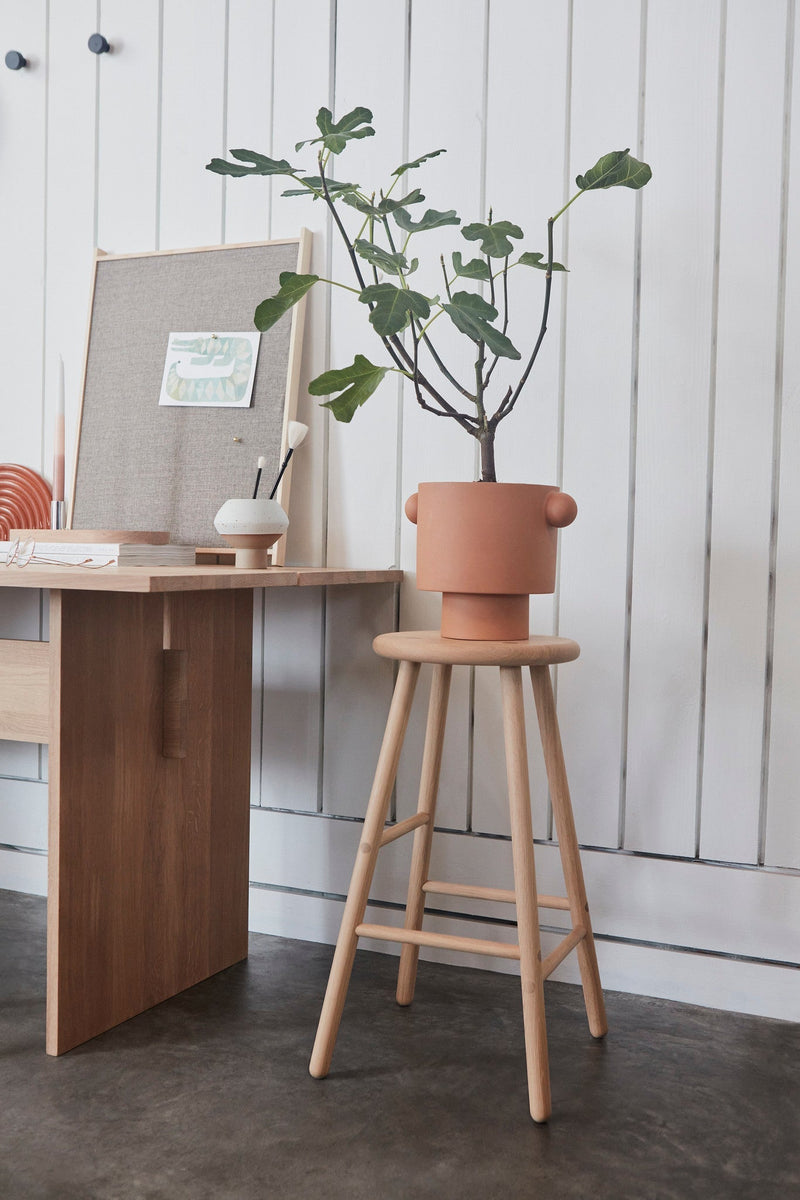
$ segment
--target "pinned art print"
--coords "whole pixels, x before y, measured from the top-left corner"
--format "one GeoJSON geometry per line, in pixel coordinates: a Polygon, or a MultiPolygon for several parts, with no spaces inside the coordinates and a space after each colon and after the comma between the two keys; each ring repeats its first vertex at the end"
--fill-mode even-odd
{"type": "Polygon", "coordinates": [[[248,408],[251,403],[260,336],[259,332],[170,332],[159,401],[159,406],[248,408]]]}

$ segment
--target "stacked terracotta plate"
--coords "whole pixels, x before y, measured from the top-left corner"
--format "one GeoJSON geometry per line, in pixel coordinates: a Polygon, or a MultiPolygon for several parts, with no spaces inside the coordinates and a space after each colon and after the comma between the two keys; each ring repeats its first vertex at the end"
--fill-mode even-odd
{"type": "Polygon", "coordinates": [[[50,525],[51,488],[41,476],[30,468],[16,464],[0,463],[0,540],[7,540],[10,528],[47,529],[50,525]]]}

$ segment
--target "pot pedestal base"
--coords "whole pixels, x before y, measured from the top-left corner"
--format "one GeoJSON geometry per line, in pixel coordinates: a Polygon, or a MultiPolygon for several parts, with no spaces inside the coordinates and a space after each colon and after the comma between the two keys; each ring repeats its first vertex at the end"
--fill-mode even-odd
{"type": "Polygon", "coordinates": [[[442,594],[441,633],[443,637],[464,640],[513,641],[528,639],[529,634],[529,594],[453,593],[442,594]]]}
{"type": "Polygon", "coordinates": [[[282,537],[282,532],[266,534],[223,534],[224,539],[235,549],[235,567],[247,569],[264,569],[270,566],[269,549],[282,537]]]}

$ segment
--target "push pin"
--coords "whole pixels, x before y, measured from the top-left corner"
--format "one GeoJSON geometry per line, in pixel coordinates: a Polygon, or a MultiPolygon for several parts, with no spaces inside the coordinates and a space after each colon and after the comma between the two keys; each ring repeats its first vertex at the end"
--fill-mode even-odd
{"type": "Polygon", "coordinates": [[[233,438],[233,442],[235,443],[239,443],[243,442],[241,437],[234,436],[233,438]]]}

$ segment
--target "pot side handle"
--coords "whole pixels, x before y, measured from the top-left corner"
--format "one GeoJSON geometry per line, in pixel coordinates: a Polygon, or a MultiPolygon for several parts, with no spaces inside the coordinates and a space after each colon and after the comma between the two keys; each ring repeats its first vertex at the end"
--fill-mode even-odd
{"type": "Polygon", "coordinates": [[[545,500],[545,517],[548,524],[559,529],[568,526],[575,520],[578,510],[577,504],[573,497],[566,493],[558,491],[552,491],[545,500]]]}
{"type": "Polygon", "coordinates": [[[407,500],[404,507],[405,514],[411,523],[417,524],[418,508],[418,493],[414,492],[407,500]]]}

